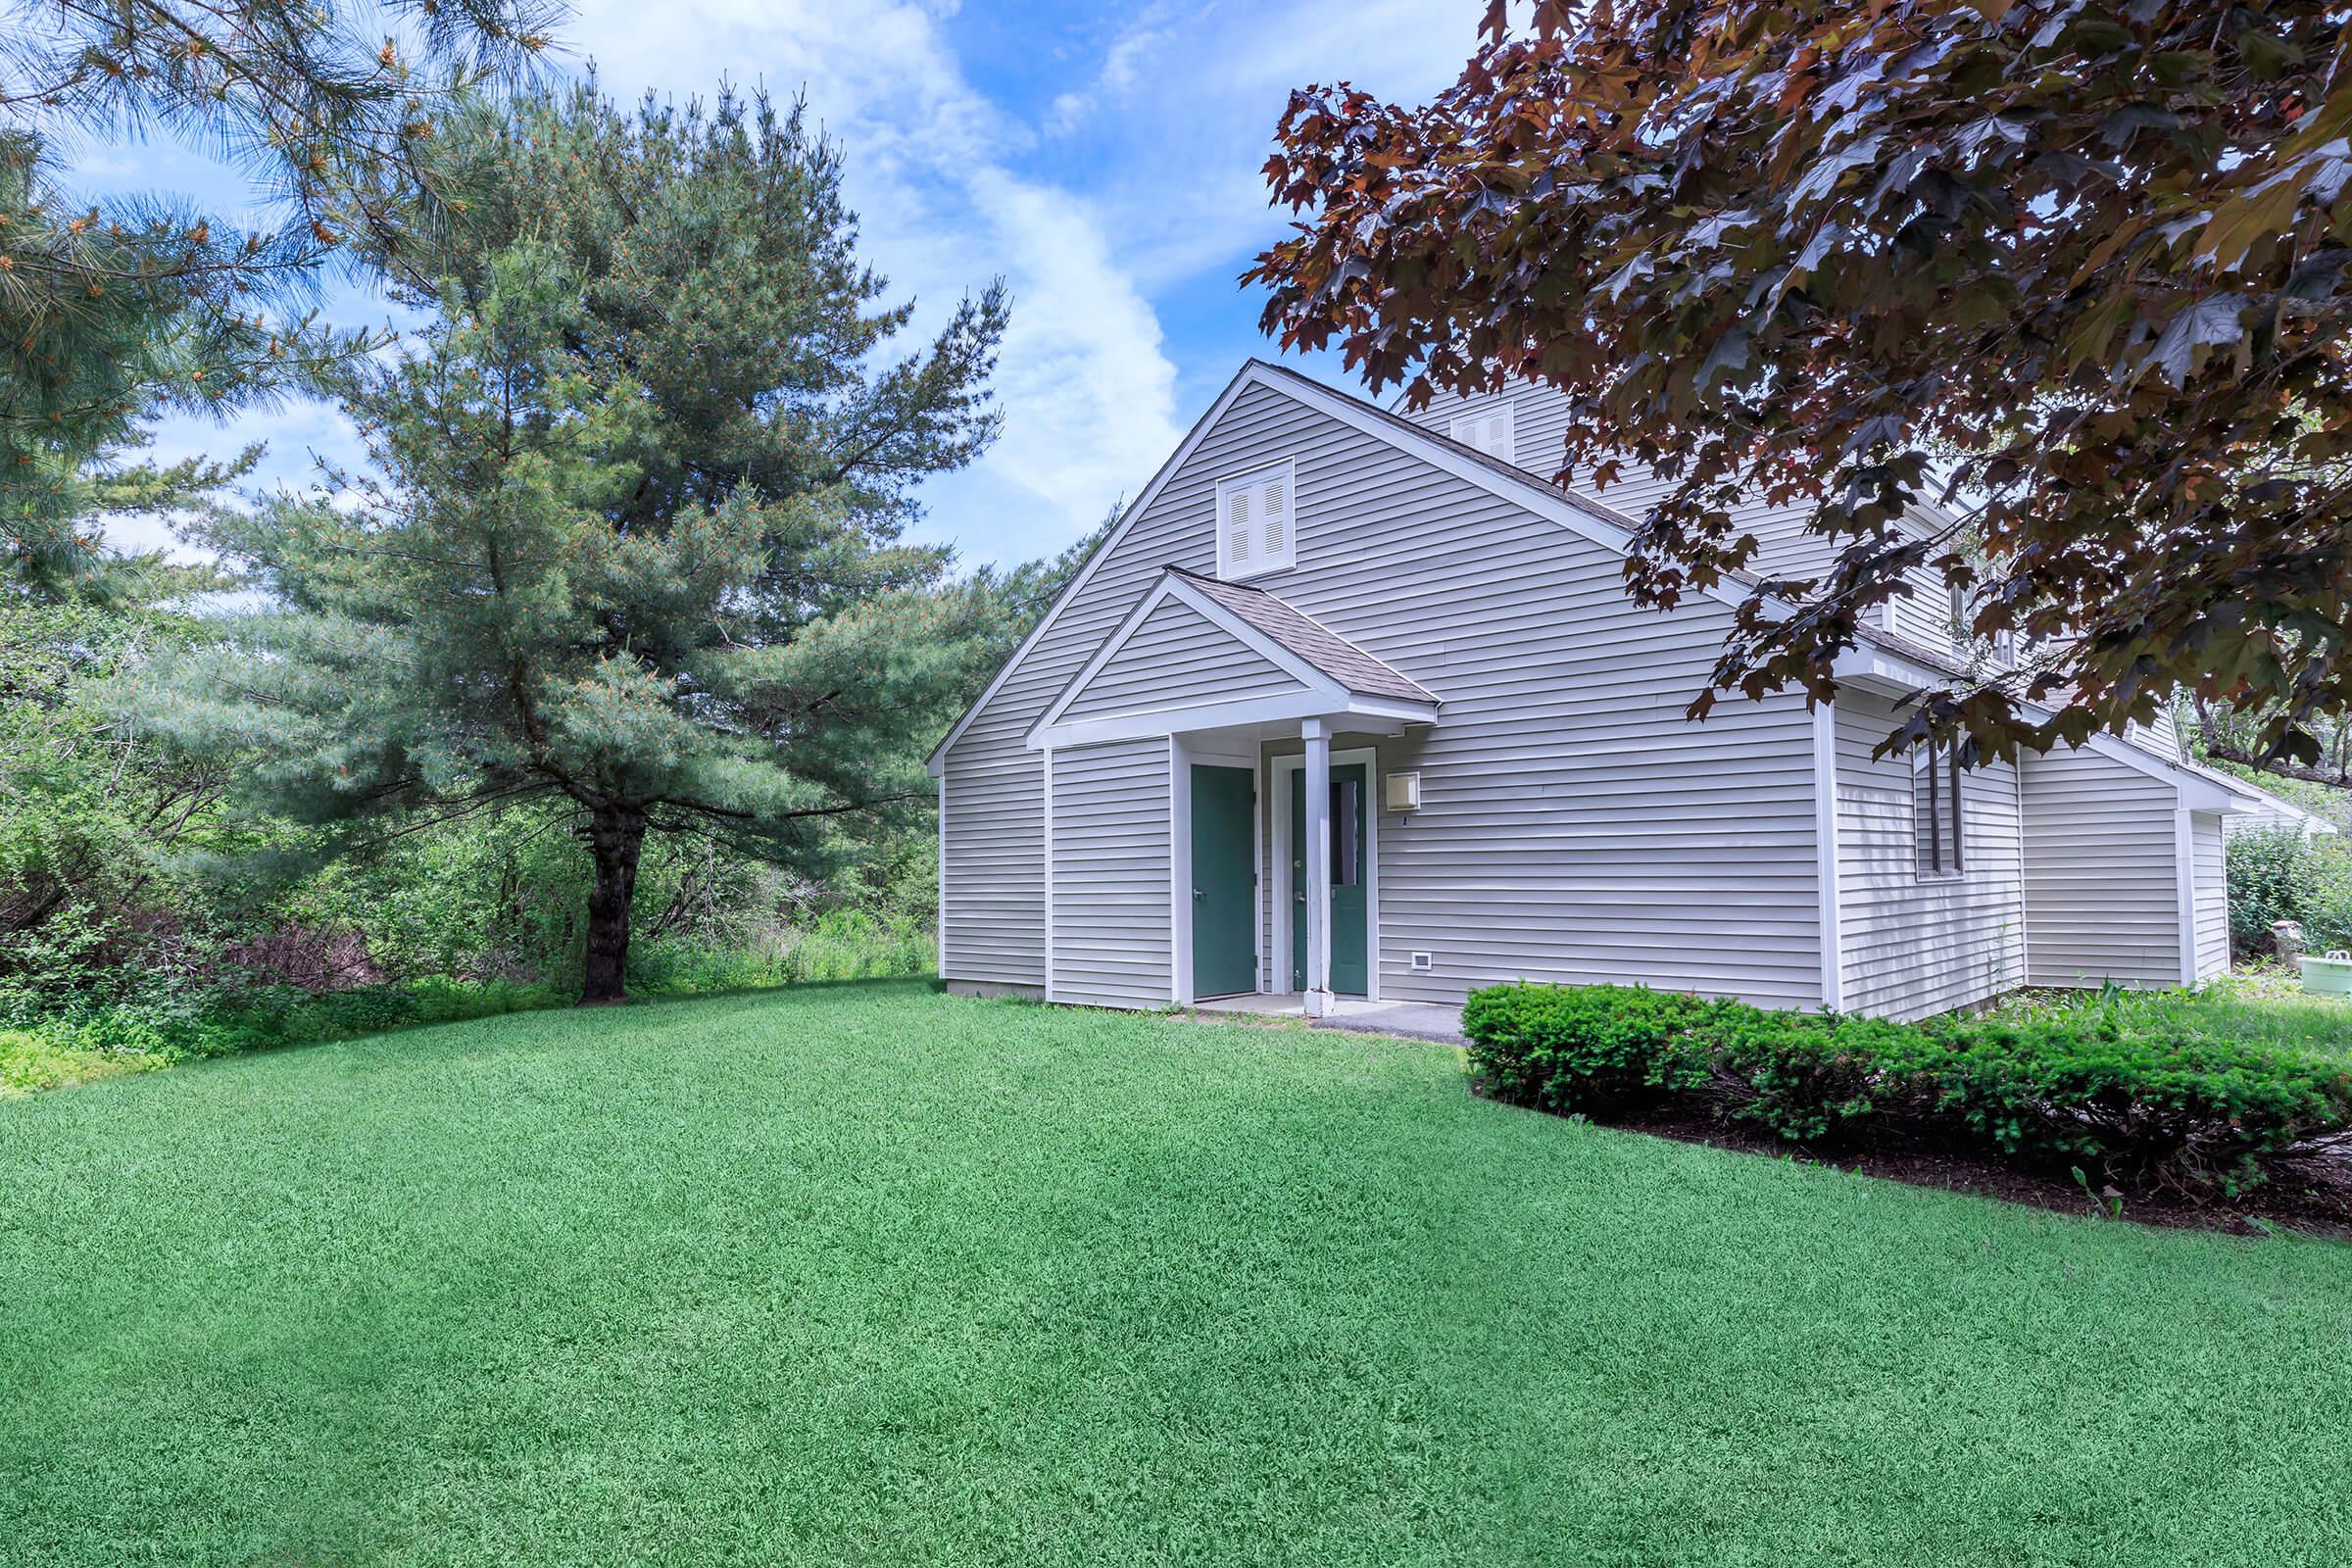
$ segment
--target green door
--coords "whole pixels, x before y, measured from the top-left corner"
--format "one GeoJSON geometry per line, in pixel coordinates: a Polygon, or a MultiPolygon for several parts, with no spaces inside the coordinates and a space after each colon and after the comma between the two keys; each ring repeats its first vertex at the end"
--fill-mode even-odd
{"type": "Polygon", "coordinates": [[[1256,925],[1252,821],[1254,809],[1253,774],[1250,769],[1196,763],[1191,766],[1193,973],[1195,998],[1210,998],[1256,990],[1256,925]]]}
{"type": "MultiPolygon", "coordinates": [[[[1367,768],[1359,762],[1332,766],[1328,822],[1332,840],[1331,963],[1330,986],[1335,994],[1368,996],[1368,867],[1364,814],[1369,803],[1367,768]]],[[[1292,990],[1305,989],[1305,796],[1304,769],[1292,773],[1289,888],[1291,903],[1292,990]]]]}

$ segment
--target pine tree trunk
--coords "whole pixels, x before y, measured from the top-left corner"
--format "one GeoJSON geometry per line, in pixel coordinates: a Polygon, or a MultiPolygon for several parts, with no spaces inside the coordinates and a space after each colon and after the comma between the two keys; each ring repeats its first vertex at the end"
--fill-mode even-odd
{"type": "Polygon", "coordinates": [[[595,882],[589,902],[581,1006],[626,1002],[624,980],[634,885],[647,824],[643,811],[617,807],[599,808],[592,816],[588,836],[595,866],[595,882]]]}

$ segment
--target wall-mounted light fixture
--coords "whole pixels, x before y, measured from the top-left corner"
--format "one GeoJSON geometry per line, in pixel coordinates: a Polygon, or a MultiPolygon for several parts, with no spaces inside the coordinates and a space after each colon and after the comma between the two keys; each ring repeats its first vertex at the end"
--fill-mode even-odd
{"type": "Polygon", "coordinates": [[[1392,771],[1384,777],[1384,802],[1387,809],[1393,812],[1408,814],[1421,809],[1421,774],[1417,771],[1392,771]]]}

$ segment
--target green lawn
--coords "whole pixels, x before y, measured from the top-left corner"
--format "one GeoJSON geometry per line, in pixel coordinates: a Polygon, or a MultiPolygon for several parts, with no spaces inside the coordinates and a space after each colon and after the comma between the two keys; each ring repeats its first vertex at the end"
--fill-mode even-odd
{"type": "Polygon", "coordinates": [[[2226,1041],[2275,1046],[2337,1055],[2352,1054],[2352,1000],[2304,993],[2292,971],[2278,968],[2222,976],[2196,991],[2027,992],[2003,1004],[2001,1010],[2012,1017],[2108,1017],[2126,1029],[2185,1033],[2226,1041]]]}
{"type": "Polygon", "coordinates": [[[2352,1248],[2082,1221],[1554,1119],[1473,1100],[1451,1051],[1324,1034],[956,1001],[899,984],[592,1012],[525,1014],[176,1069],[0,1102],[0,1562],[28,1564],[1158,1563],[2269,1564],[2336,1560],[2352,1541],[2352,1248]]]}

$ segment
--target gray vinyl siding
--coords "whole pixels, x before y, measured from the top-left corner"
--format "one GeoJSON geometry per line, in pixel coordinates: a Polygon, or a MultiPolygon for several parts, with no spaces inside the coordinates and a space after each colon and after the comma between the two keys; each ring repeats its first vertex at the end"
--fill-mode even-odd
{"type": "Polygon", "coordinates": [[[1031,986],[1044,984],[1044,822],[1042,808],[1042,760],[1038,753],[999,748],[948,772],[942,852],[941,970],[943,976],[1031,986]]]}
{"type": "Polygon", "coordinates": [[[1886,628],[1913,643],[1936,650],[1956,649],[1949,588],[1938,572],[1927,567],[1917,567],[1903,574],[1909,591],[1897,593],[1886,602],[1886,628]]]}
{"type": "MultiPolygon", "coordinates": [[[[1515,465],[1546,479],[1555,476],[1565,458],[1564,435],[1568,420],[1567,399],[1547,387],[1528,386],[1470,399],[1439,397],[1423,412],[1398,410],[1405,416],[1441,434],[1448,433],[1453,419],[1467,413],[1481,413],[1507,401],[1513,405],[1515,465]]],[[[1759,500],[1732,509],[1738,530],[1754,533],[1760,548],[1749,568],[1764,576],[1812,576],[1826,569],[1836,555],[1832,541],[1805,531],[1811,509],[1802,506],[1775,505],[1759,500]]],[[[1571,489],[1634,521],[1644,518],[1674,483],[1629,458],[1612,482],[1599,486],[1589,469],[1581,468],[1571,489]]]]}
{"type": "MultiPolygon", "coordinates": [[[[1686,704],[1704,687],[1731,612],[1701,599],[1664,615],[1627,602],[1618,554],[1262,386],[1247,389],[1164,485],[945,757],[951,802],[962,772],[1003,760],[1168,564],[1214,573],[1213,482],[1288,457],[1298,461],[1298,565],[1252,580],[1440,696],[1439,723],[1380,744],[1382,767],[1422,770],[1425,808],[1409,823],[1380,818],[1378,990],[1388,999],[1455,1002],[1475,986],[1505,979],[1612,980],[1741,996],[1771,1005],[1819,1004],[1818,888],[1809,717],[1798,701],[1727,702],[1703,724],[1686,721],[1686,704]],[[1412,951],[1436,955],[1433,972],[1408,970],[1412,951]]],[[[957,978],[996,979],[971,967],[960,930],[949,949],[957,978]]],[[[1148,978],[1165,993],[1164,958],[1138,957],[1148,978]]],[[[1004,937],[1044,944],[1034,927],[1004,937]]],[[[1055,995],[1071,994],[1056,958],[1055,995]]]]}
{"type": "Polygon", "coordinates": [[[1171,834],[1169,746],[1164,737],[1063,750],[1054,753],[1053,996],[1055,1001],[1126,1007],[1160,1007],[1171,1003],[1171,834]]]}
{"type": "Polygon", "coordinates": [[[1845,1010],[1908,1020],[1986,1002],[2022,984],[2026,970],[2026,921],[2015,769],[2004,763],[1962,774],[1963,869],[1957,876],[1922,877],[1918,867],[1912,760],[1904,754],[1873,759],[1873,748],[1902,721],[1894,700],[1849,685],[1840,692],[1835,710],[1842,1004],[1845,1010]]]}
{"type": "Polygon", "coordinates": [[[2230,952],[2224,817],[2220,813],[2198,812],[2191,815],[2191,828],[2196,973],[2200,980],[2229,971],[2230,952]]]}
{"type": "MultiPolygon", "coordinates": [[[[1248,432],[1264,458],[1301,441],[1331,447],[1349,482],[1336,494],[1300,475],[1299,571],[1262,585],[1439,695],[1438,724],[1376,742],[1379,771],[1420,770],[1424,807],[1410,819],[1378,817],[1378,987],[1383,999],[1454,1003],[1477,986],[1519,977],[1686,987],[1794,1006],[1819,1002],[1818,905],[1807,715],[1797,703],[1727,704],[1702,725],[1686,720],[1688,700],[1703,688],[1730,612],[1703,600],[1664,616],[1628,603],[1616,553],[1305,411],[1272,409],[1248,432]],[[1318,499],[1350,524],[1343,534],[1315,525],[1318,499]],[[1409,968],[1413,951],[1432,954],[1431,971],[1409,968]]],[[[1270,899],[1283,879],[1262,879],[1270,899]]]]}
{"type": "Polygon", "coordinates": [[[2176,791],[2171,785],[2087,749],[2030,758],[2025,765],[2029,983],[2045,986],[2097,986],[2108,980],[2134,986],[2170,987],[2180,983],[2180,916],[2176,864],[2176,791]]]}
{"type": "Polygon", "coordinates": [[[1304,684],[1211,621],[1191,606],[1170,598],[1154,608],[1114,655],[1083,685],[1061,716],[1063,722],[1204,703],[1296,693],[1305,689],[1304,684]]]}

